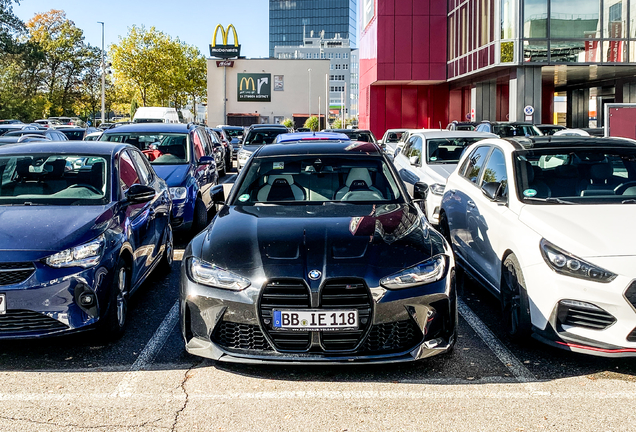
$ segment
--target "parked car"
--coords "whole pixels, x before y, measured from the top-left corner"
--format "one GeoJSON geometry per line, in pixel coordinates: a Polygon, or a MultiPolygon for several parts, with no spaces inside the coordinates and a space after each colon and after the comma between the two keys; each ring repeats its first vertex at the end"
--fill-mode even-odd
{"type": "Polygon", "coordinates": [[[71,333],[91,329],[99,329],[104,337],[115,340],[125,330],[128,300],[154,269],[169,270],[173,256],[172,233],[169,223],[171,201],[166,183],[156,175],[139,150],[125,144],[103,143],[89,146],[69,141],[54,143],[25,143],[18,146],[0,146],[0,167],[2,171],[0,192],[3,220],[3,234],[0,240],[0,267],[2,271],[0,298],[0,339],[33,338],[71,333]]]}
{"type": "Polygon", "coordinates": [[[388,129],[385,133],[382,138],[378,143],[389,153],[392,154],[394,153],[398,143],[402,140],[402,136],[403,136],[406,129],[388,129]]]}
{"type": "Polygon", "coordinates": [[[521,122],[499,122],[483,121],[474,129],[479,132],[484,132],[493,133],[503,138],[508,137],[540,136],[544,134],[533,124],[521,122]]]}
{"type": "Polygon", "coordinates": [[[562,131],[567,129],[565,126],[553,124],[539,124],[535,126],[541,131],[543,135],[552,135],[556,132],[562,131]]]}
{"type": "Polygon", "coordinates": [[[23,124],[23,122],[19,120],[15,119],[7,119],[3,120],[0,120],[0,125],[11,124],[23,124]]]}
{"type": "Polygon", "coordinates": [[[467,122],[452,121],[452,122],[448,124],[446,128],[447,130],[456,131],[461,131],[459,130],[467,131],[471,131],[475,130],[478,123],[472,122],[467,122]]]}
{"type": "Polygon", "coordinates": [[[80,141],[84,139],[87,129],[78,127],[59,127],[55,129],[64,134],[70,140],[80,141]]]}
{"type": "Polygon", "coordinates": [[[98,141],[102,134],[102,132],[100,129],[98,132],[94,132],[86,134],[83,140],[86,141],[98,141]]]}
{"type": "Polygon", "coordinates": [[[180,121],[177,110],[175,108],[165,107],[138,107],[135,113],[132,122],[135,123],[180,123],[180,121]]]}
{"type": "Polygon", "coordinates": [[[190,124],[141,123],[119,126],[104,131],[99,141],[123,142],[130,144],[140,149],[147,158],[159,176],[166,181],[170,189],[173,203],[171,224],[175,230],[186,231],[190,230],[197,233],[207,225],[208,211],[212,209],[212,203],[209,193],[211,186],[218,183],[218,178],[212,145],[209,136],[203,127],[190,124]]]}
{"type": "Polygon", "coordinates": [[[289,131],[285,126],[273,124],[275,125],[251,125],[246,132],[239,151],[237,155],[237,171],[240,172],[243,167],[254,152],[263,145],[273,143],[279,134],[288,133],[289,131]]]}
{"type": "MultiPolygon", "coordinates": [[[[374,135],[370,130],[354,129],[327,129],[322,132],[328,132],[339,133],[347,135],[352,141],[370,142],[378,144],[378,142],[374,135]]],[[[386,147],[385,145],[381,145],[384,151],[386,147]]]]}
{"type": "Polygon", "coordinates": [[[39,119],[34,122],[46,128],[53,128],[58,127],[63,125],[57,120],[53,119],[39,119]]]}
{"type": "MultiPolygon", "coordinates": [[[[213,149],[217,171],[221,177],[226,175],[228,168],[227,164],[229,150],[223,145],[220,137],[216,130],[211,129],[206,127],[205,130],[209,134],[213,149]]],[[[230,164],[231,162],[231,154],[229,157],[230,164]]]]}
{"type": "Polygon", "coordinates": [[[5,136],[0,136],[0,145],[12,144],[25,142],[44,141],[52,141],[51,139],[46,137],[42,135],[28,134],[23,135],[5,136]]]}
{"type": "Polygon", "coordinates": [[[216,135],[220,142],[223,147],[224,159],[225,163],[226,171],[232,168],[233,155],[234,151],[234,146],[231,139],[227,136],[222,128],[215,128],[211,129],[216,135]]]}
{"type": "Polygon", "coordinates": [[[486,138],[498,138],[493,134],[469,131],[446,131],[422,131],[411,134],[401,151],[394,158],[394,163],[411,196],[414,196],[415,190],[420,182],[427,184],[428,188],[428,193],[424,202],[424,211],[429,221],[436,226],[439,222],[439,212],[442,196],[444,192],[447,178],[454,171],[461,156],[466,148],[474,143],[486,138]]]}
{"type": "Polygon", "coordinates": [[[213,200],[222,207],[206,230],[193,238],[183,256],[180,298],[181,329],[188,353],[223,361],[246,362],[305,363],[394,362],[415,360],[449,351],[456,341],[457,309],[453,258],[450,247],[443,237],[429,226],[418,206],[413,203],[387,157],[376,144],[343,139],[329,140],[327,133],[314,140],[303,134],[278,135],[281,142],[257,148],[227,198],[221,185],[212,188],[213,200]]]}
{"type": "Polygon", "coordinates": [[[628,227],[636,214],[636,142],[627,139],[583,137],[534,137],[529,139],[486,139],[472,146],[461,159],[458,169],[449,177],[440,212],[440,229],[451,242],[459,267],[472,275],[501,300],[503,315],[503,324],[512,339],[522,339],[531,334],[546,343],[567,350],[605,356],[636,356],[636,271],[633,264],[636,258],[636,234],[628,227]]]}
{"type": "Polygon", "coordinates": [[[13,131],[8,132],[3,135],[4,137],[28,135],[32,136],[39,135],[47,138],[53,141],[69,141],[66,135],[56,129],[37,129],[34,127],[31,129],[24,129],[13,131]]]}
{"type": "Polygon", "coordinates": [[[567,128],[554,132],[553,136],[590,136],[590,134],[586,131],[582,129],[575,128],[569,129],[571,128],[567,128]]]}
{"type": "Polygon", "coordinates": [[[230,141],[232,148],[232,155],[233,159],[237,159],[237,154],[245,132],[244,128],[240,126],[232,126],[224,125],[220,127],[223,131],[225,135],[230,141]]]}
{"type": "Polygon", "coordinates": [[[30,131],[38,131],[39,129],[38,127],[24,124],[22,123],[9,123],[0,125],[0,137],[10,132],[17,131],[23,131],[21,130],[30,131]]]}

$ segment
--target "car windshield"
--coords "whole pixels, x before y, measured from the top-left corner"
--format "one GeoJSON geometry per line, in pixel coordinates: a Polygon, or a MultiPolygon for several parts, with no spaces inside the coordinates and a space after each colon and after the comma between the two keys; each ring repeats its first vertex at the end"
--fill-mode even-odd
{"type": "Polygon", "coordinates": [[[223,130],[229,138],[241,138],[244,133],[243,129],[239,129],[223,128],[223,130]]]}
{"type": "Polygon", "coordinates": [[[278,129],[271,129],[257,128],[249,131],[242,145],[261,145],[270,144],[274,142],[277,136],[283,133],[287,133],[287,130],[282,128],[278,129]]]}
{"type": "Polygon", "coordinates": [[[636,203],[636,146],[632,148],[602,148],[534,149],[515,152],[515,171],[518,197],[522,201],[529,204],[541,203],[576,204],[636,203]]]}
{"type": "Polygon", "coordinates": [[[476,142],[481,140],[484,138],[473,137],[468,138],[443,138],[427,139],[427,164],[457,164],[465,148],[476,142]]]}
{"type": "Polygon", "coordinates": [[[75,155],[48,153],[44,154],[17,154],[0,156],[0,173],[1,177],[0,196],[0,205],[100,205],[108,202],[109,190],[108,172],[109,160],[101,156],[85,155],[79,154],[75,155]]]}
{"type": "Polygon", "coordinates": [[[70,140],[81,140],[84,136],[85,131],[83,129],[79,129],[77,130],[66,130],[62,131],[67,137],[70,140]]]}
{"type": "Polygon", "coordinates": [[[183,134],[137,133],[104,133],[99,141],[106,141],[127,143],[140,149],[152,165],[171,165],[186,164],[189,162],[188,141],[188,134],[182,133],[183,134]]]}
{"type": "Polygon", "coordinates": [[[366,131],[345,130],[347,131],[338,131],[347,135],[352,141],[371,142],[375,142],[374,138],[373,137],[370,132],[366,131]]]}
{"type": "Polygon", "coordinates": [[[493,125],[492,129],[494,133],[502,137],[535,136],[539,136],[543,134],[536,126],[528,124],[529,125],[521,125],[501,124],[499,125],[493,125]]]}
{"type": "Polygon", "coordinates": [[[376,202],[380,203],[401,202],[401,193],[394,176],[382,158],[376,157],[320,155],[305,155],[301,156],[281,156],[256,158],[248,167],[242,182],[239,186],[234,205],[255,205],[273,203],[306,203],[322,204],[329,202],[376,202]]]}

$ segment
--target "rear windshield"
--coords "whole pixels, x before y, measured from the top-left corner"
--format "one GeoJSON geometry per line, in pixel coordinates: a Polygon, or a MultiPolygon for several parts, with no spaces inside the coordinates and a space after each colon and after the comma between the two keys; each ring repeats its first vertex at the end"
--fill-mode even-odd
{"type": "Polygon", "coordinates": [[[465,148],[476,142],[482,140],[483,138],[470,137],[472,138],[449,138],[429,139],[426,141],[427,149],[427,164],[457,164],[465,148]]]}
{"type": "Polygon", "coordinates": [[[262,129],[260,128],[249,131],[242,145],[261,145],[270,144],[274,142],[277,136],[283,133],[287,133],[287,130],[283,129],[262,129]]]}
{"type": "Polygon", "coordinates": [[[132,145],[140,149],[152,165],[170,165],[187,164],[189,161],[188,143],[189,137],[187,133],[179,134],[135,133],[106,133],[101,136],[100,141],[105,141],[125,143],[132,145]]]}
{"type": "Polygon", "coordinates": [[[529,204],[543,203],[568,204],[636,203],[636,148],[604,148],[535,149],[515,152],[515,165],[518,198],[529,204]]]}
{"type": "Polygon", "coordinates": [[[358,131],[350,130],[352,131],[346,130],[348,131],[344,131],[340,132],[343,133],[347,135],[353,141],[372,142],[376,142],[373,136],[370,132],[366,131],[358,131]]]}
{"type": "Polygon", "coordinates": [[[23,154],[9,155],[0,157],[0,205],[98,205],[107,203],[109,194],[108,167],[110,162],[105,157],[79,154],[75,155],[49,153],[47,154],[23,154]]]}
{"type": "Polygon", "coordinates": [[[223,128],[223,130],[229,138],[237,138],[243,136],[244,132],[243,129],[237,129],[223,128]]]}

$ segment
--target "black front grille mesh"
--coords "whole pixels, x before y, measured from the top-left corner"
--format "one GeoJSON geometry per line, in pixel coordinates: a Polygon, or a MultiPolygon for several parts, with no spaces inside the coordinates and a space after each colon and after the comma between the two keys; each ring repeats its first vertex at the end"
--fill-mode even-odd
{"type": "Polygon", "coordinates": [[[40,333],[45,332],[52,332],[67,329],[66,325],[57,320],[37,312],[22,310],[9,310],[4,314],[0,314],[0,335],[16,335],[36,332],[40,333]]]}
{"type": "Polygon", "coordinates": [[[225,348],[232,349],[267,351],[273,350],[257,325],[242,324],[225,321],[221,321],[217,327],[213,336],[213,341],[225,348]]]}
{"type": "Polygon", "coordinates": [[[271,281],[265,287],[262,294],[260,302],[260,309],[261,315],[265,328],[277,349],[284,351],[305,351],[309,348],[311,340],[311,333],[307,331],[281,331],[273,330],[271,326],[272,320],[272,311],[275,309],[305,309],[311,306],[310,296],[308,287],[301,281],[271,281]]]}
{"type": "Polygon", "coordinates": [[[372,299],[370,293],[364,284],[359,282],[353,282],[342,281],[338,282],[329,282],[323,286],[321,293],[321,305],[322,309],[357,309],[359,318],[359,326],[358,330],[348,331],[343,331],[321,332],[321,345],[328,351],[343,351],[355,349],[368,328],[370,322],[372,307],[372,299]]]}
{"type": "Polygon", "coordinates": [[[627,337],[627,341],[630,342],[636,342],[636,328],[634,329],[633,329],[627,337]]]}
{"type": "Polygon", "coordinates": [[[0,263],[0,286],[16,284],[21,283],[28,279],[35,271],[35,266],[30,262],[23,262],[21,263],[0,263]]]}
{"type": "Polygon", "coordinates": [[[599,308],[586,307],[585,305],[572,305],[561,303],[560,302],[557,314],[559,324],[563,325],[574,326],[598,330],[602,330],[612,325],[617,319],[604,310],[599,308]]]}
{"type": "Polygon", "coordinates": [[[407,320],[381,324],[372,326],[368,336],[365,340],[361,348],[362,351],[372,353],[372,352],[383,353],[404,351],[413,348],[422,341],[423,337],[422,333],[413,321],[414,320],[407,320]]]}

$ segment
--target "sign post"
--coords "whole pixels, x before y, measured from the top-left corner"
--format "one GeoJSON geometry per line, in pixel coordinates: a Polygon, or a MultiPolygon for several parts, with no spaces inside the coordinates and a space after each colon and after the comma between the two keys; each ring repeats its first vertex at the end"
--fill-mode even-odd
{"type": "Polygon", "coordinates": [[[529,105],[525,106],[527,107],[524,107],[525,120],[530,122],[533,120],[533,116],[534,112],[535,111],[533,106],[529,105]]]}

